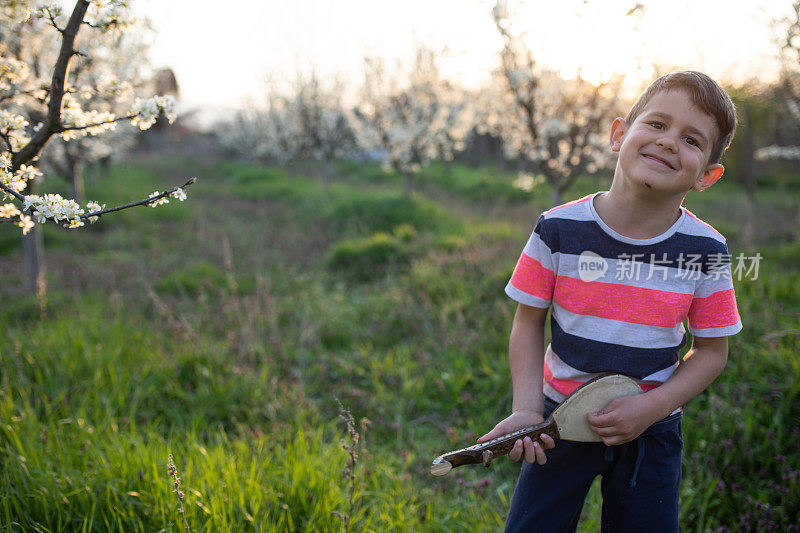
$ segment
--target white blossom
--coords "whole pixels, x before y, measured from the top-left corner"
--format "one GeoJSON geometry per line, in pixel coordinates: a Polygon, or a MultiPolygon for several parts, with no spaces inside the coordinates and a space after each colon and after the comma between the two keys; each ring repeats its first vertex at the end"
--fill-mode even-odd
{"type": "Polygon", "coordinates": [[[32,220],[30,216],[26,215],[21,215],[19,221],[14,224],[18,226],[22,229],[23,235],[27,235],[34,226],[35,225],[32,220]]]}
{"type": "Polygon", "coordinates": [[[9,132],[17,130],[24,130],[29,123],[23,116],[12,113],[4,109],[0,109],[0,131],[9,132]]]}
{"type": "Polygon", "coordinates": [[[156,96],[152,98],[146,99],[137,98],[131,110],[132,117],[132,123],[143,130],[149,129],[156,121],[162,112],[171,124],[176,119],[175,102],[173,96],[156,96]]]}
{"type": "MultiPolygon", "coordinates": [[[[146,204],[151,207],[155,207],[159,205],[169,203],[169,199],[166,197],[162,197],[146,204]]],[[[163,193],[156,191],[149,195],[149,198],[153,198],[158,196],[163,193]]]]}
{"type": "Polygon", "coordinates": [[[125,0],[92,0],[92,4],[95,19],[90,22],[104,32],[114,29],[124,29],[134,23],[135,19],[129,9],[129,3],[125,0]]]}
{"type": "Polygon", "coordinates": [[[186,200],[187,196],[185,192],[182,188],[177,188],[176,190],[172,192],[170,196],[181,201],[181,202],[186,200]]]}
{"type": "Polygon", "coordinates": [[[52,18],[56,19],[62,16],[63,12],[63,7],[57,2],[40,2],[38,7],[34,9],[28,9],[26,15],[26,19],[31,18],[37,19],[44,18],[52,18]]]}
{"type": "Polygon", "coordinates": [[[800,160],[800,146],[783,146],[771,145],[759,149],[754,152],[754,158],[761,161],[774,159],[793,160],[800,160]]]}
{"type": "Polygon", "coordinates": [[[23,82],[29,76],[29,70],[26,64],[13,58],[0,55],[0,92],[8,91],[12,89],[17,85],[23,82]]]}
{"type": "Polygon", "coordinates": [[[0,132],[4,133],[11,145],[12,150],[17,151],[28,142],[29,138],[25,133],[25,129],[29,123],[23,116],[12,113],[4,109],[0,109],[0,132]]]}
{"type": "Polygon", "coordinates": [[[43,174],[35,167],[22,164],[16,173],[17,177],[24,180],[32,180],[39,176],[43,174]]]}
{"type": "Polygon", "coordinates": [[[76,220],[85,212],[75,200],[62,198],[59,194],[45,194],[44,196],[34,195],[27,195],[23,204],[23,210],[31,209],[33,216],[38,223],[44,223],[48,218],[58,222],[64,220],[76,220]]]}
{"type": "Polygon", "coordinates": [[[524,172],[519,172],[516,180],[512,184],[514,187],[527,192],[530,192],[545,181],[544,177],[541,175],[534,175],[524,172]]]}
{"type": "MultiPolygon", "coordinates": [[[[101,205],[93,201],[91,201],[86,204],[86,210],[90,213],[101,211],[105,208],[105,204],[101,205]]],[[[99,218],[99,216],[91,216],[87,219],[92,223],[96,222],[99,218]]]]}
{"type": "Polygon", "coordinates": [[[0,179],[4,185],[16,192],[21,192],[27,188],[27,181],[9,173],[3,172],[0,179]]]}
{"type": "Polygon", "coordinates": [[[8,203],[0,206],[0,218],[11,218],[20,215],[21,213],[15,204],[11,203],[8,203]]]}
{"type": "Polygon", "coordinates": [[[62,124],[68,128],[80,128],[78,129],[69,129],[61,134],[62,139],[67,141],[89,135],[98,135],[106,131],[115,129],[116,125],[114,121],[116,118],[114,114],[110,112],[103,112],[95,110],[83,110],[77,100],[69,94],[65,94],[62,106],[62,124]]]}

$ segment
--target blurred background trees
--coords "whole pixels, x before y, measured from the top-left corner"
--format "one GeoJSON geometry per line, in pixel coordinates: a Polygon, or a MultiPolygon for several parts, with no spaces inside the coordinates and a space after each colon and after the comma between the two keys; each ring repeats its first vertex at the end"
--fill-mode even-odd
{"type": "MultiPolygon", "coordinates": [[[[608,130],[614,117],[625,114],[636,95],[622,74],[610,74],[601,81],[590,81],[580,74],[568,77],[537,61],[538,51],[531,48],[514,3],[501,0],[490,10],[500,42],[495,70],[482,86],[469,86],[442,73],[441,65],[447,54],[421,45],[407,64],[388,64],[385,58],[369,57],[364,60],[364,76],[361,82],[321,76],[312,68],[278,90],[275,82],[266,87],[265,104],[237,112],[215,125],[221,148],[227,153],[268,163],[293,164],[306,159],[320,161],[324,182],[331,182],[331,163],[339,158],[380,162],[388,170],[403,176],[405,193],[410,195],[415,177],[433,160],[461,160],[473,166],[514,167],[520,172],[519,186],[528,189],[547,182],[553,205],[561,203],[572,184],[581,176],[609,177],[616,159],[607,147],[608,130]]],[[[800,152],[800,20],[797,1],[793,5],[794,18],[775,21],[776,55],[780,55],[783,66],[779,80],[723,82],[738,106],[741,124],[733,148],[725,155],[726,177],[739,181],[754,199],[759,182],[796,181],[800,152]]],[[[648,6],[636,3],[626,14],[635,31],[648,6]]],[[[650,64],[643,54],[638,60],[642,71],[666,72],[664,65],[650,64]]]]}
{"type": "Polygon", "coordinates": [[[365,60],[365,78],[360,99],[354,110],[356,126],[360,145],[367,150],[382,150],[388,167],[404,177],[405,181],[404,189],[406,196],[410,196],[415,175],[432,160],[438,158],[450,161],[456,151],[463,149],[463,142],[473,125],[469,101],[464,91],[441,75],[436,52],[426,47],[419,47],[416,51],[414,61],[406,81],[389,72],[384,62],[379,58],[369,58],[365,60]]]}

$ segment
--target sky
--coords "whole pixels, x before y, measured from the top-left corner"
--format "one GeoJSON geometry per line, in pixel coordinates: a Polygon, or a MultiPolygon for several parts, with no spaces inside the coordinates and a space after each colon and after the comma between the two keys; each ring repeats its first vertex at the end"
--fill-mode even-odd
{"type": "MultiPolygon", "coordinates": [[[[408,61],[419,43],[444,52],[443,71],[471,87],[483,82],[496,65],[501,42],[490,15],[495,0],[260,0],[229,0],[223,3],[201,0],[139,0],[133,3],[139,14],[149,17],[157,33],[151,56],[154,67],[170,66],[176,73],[181,89],[182,108],[225,110],[262,102],[269,75],[288,81],[297,70],[314,69],[323,76],[336,76],[359,81],[364,56],[381,56],[393,61],[408,61]]],[[[654,73],[645,67],[654,61],[669,68],[700,69],[723,81],[738,81],[750,77],[770,77],[777,70],[775,32],[769,21],[789,13],[792,0],[743,1],[739,0],[640,0],[644,7],[637,17],[625,15],[636,4],[636,0],[529,0],[523,3],[514,19],[515,31],[525,32],[528,45],[539,63],[571,76],[580,71],[590,81],[600,81],[615,73],[626,73],[632,84],[646,82],[654,73]]]]}

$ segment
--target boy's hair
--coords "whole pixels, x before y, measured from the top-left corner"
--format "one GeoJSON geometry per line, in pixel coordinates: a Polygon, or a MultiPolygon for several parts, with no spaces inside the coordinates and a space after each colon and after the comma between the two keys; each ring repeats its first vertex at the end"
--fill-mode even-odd
{"type": "Polygon", "coordinates": [[[718,135],[713,144],[708,163],[719,163],[723,153],[730,145],[733,137],[737,122],[735,107],[729,96],[713,79],[702,73],[695,71],[680,71],[664,75],[653,82],[639,97],[626,118],[627,124],[632,124],[653,96],[661,92],[673,90],[682,90],[688,93],[692,103],[714,119],[718,130],[718,135]]]}

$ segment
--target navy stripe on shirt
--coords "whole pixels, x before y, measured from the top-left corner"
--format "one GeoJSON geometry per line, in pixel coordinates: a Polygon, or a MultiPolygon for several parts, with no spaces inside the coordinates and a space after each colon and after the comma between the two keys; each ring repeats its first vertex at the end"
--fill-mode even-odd
{"type": "Polygon", "coordinates": [[[636,262],[649,263],[654,259],[661,266],[687,269],[686,262],[690,260],[690,256],[699,256],[700,270],[703,274],[708,274],[710,270],[730,262],[726,245],[718,240],[708,237],[686,234],[677,232],[663,241],[647,245],[639,245],[618,241],[609,236],[593,219],[584,221],[558,218],[540,218],[534,230],[548,247],[551,253],[558,253],[578,255],[589,250],[604,258],[617,259],[623,254],[636,257],[636,262]],[[713,259],[708,257],[715,254],[722,254],[713,259]],[[567,235],[567,239],[561,239],[561,235],[567,235]]]}
{"type": "Polygon", "coordinates": [[[565,332],[558,323],[555,317],[551,315],[551,347],[561,360],[572,367],[586,373],[615,372],[622,373],[638,379],[642,379],[656,372],[673,365],[678,361],[679,351],[686,342],[686,334],[677,346],[665,348],[642,348],[632,347],[598,341],[576,336],[565,332]]]}

